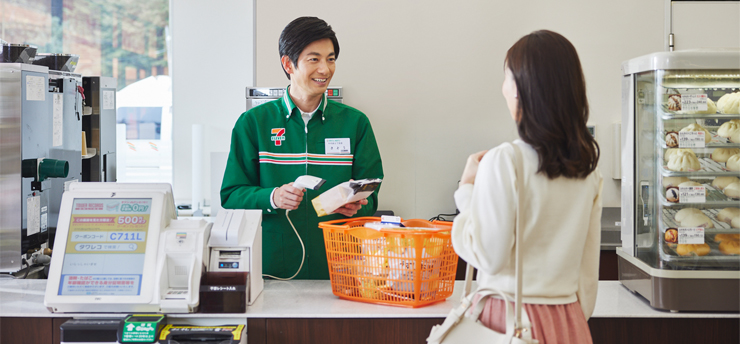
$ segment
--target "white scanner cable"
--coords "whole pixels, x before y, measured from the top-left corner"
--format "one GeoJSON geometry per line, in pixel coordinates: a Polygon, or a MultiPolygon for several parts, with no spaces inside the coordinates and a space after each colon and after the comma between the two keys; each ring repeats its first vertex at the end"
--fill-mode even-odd
{"type": "MultiPolygon", "coordinates": [[[[297,178],[293,185],[294,187],[301,188],[305,188],[309,189],[316,190],[322,186],[326,182],[322,178],[306,175],[297,178]]],[[[280,278],[275,276],[264,274],[263,273],[263,277],[269,277],[277,280],[286,281],[291,280],[297,276],[300,272],[305,261],[305,257],[306,253],[304,244],[297,230],[292,222],[289,217],[290,210],[286,210],[285,214],[286,218],[290,224],[299,240],[301,244],[302,250],[302,260],[300,265],[298,269],[294,275],[288,278],[280,278]]]]}
{"type": "Polygon", "coordinates": [[[277,280],[286,281],[291,280],[297,276],[301,270],[305,260],[305,247],[303,242],[300,236],[292,222],[289,217],[288,214],[291,210],[286,210],[285,214],[288,221],[293,229],[301,244],[302,250],[303,250],[302,259],[301,263],[298,269],[294,275],[288,278],[282,278],[266,274],[263,274],[263,277],[269,277],[277,280]]]}

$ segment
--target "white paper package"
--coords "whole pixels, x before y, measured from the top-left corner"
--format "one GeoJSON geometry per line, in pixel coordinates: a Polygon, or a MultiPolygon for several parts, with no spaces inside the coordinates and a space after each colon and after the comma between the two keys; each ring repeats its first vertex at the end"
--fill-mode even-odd
{"type": "Polygon", "coordinates": [[[337,209],[348,203],[355,202],[366,198],[372,194],[380,185],[382,179],[361,179],[363,180],[350,181],[342,183],[332,188],[313,199],[312,203],[319,217],[329,215],[337,209]]]}

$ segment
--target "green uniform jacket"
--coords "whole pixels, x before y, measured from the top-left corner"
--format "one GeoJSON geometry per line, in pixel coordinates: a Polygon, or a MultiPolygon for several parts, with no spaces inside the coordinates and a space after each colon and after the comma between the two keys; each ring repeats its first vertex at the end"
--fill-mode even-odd
{"type": "MultiPolygon", "coordinates": [[[[297,279],[329,279],[327,260],[322,230],[318,226],[318,222],[347,218],[339,213],[318,218],[310,201],[325,191],[349,179],[383,178],[381,158],[370,122],[363,113],[351,107],[328,99],[324,96],[321,103],[306,128],[299,109],[293,104],[286,88],[285,97],[256,107],[242,114],[235,124],[232,134],[230,151],[220,192],[222,205],[226,209],[262,209],[263,273],[283,278],[291,277],[299,268],[303,256],[300,242],[285,216],[285,210],[272,208],[270,197],[275,188],[295,181],[298,176],[309,175],[323,178],[327,181],[318,191],[307,190],[298,209],[288,212],[305,246],[306,259],[297,279]],[[325,139],[338,139],[349,138],[350,148],[349,154],[325,154],[325,139]]],[[[363,206],[355,216],[372,216],[377,209],[378,193],[377,189],[368,199],[368,205],[363,206]]]]}

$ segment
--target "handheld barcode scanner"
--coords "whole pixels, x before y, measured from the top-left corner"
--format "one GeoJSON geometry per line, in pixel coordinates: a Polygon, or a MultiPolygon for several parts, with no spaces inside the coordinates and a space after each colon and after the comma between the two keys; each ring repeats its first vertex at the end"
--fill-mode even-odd
{"type": "MultiPolygon", "coordinates": [[[[317,190],[327,181],[318,177],[308,175],[304,175],[298,177],[293,184],[294,188],[317,190]]],[[[295,227],[289,217],[290,210],[286,210],[285,214],[288,221],[296,234],[301,244],[303,253],[302,256],[302,260],[299,268],[294,275],[288,278],[280,278],[275,276],[263,274],[263,276],[285,281],[290,280],[297,276],[301,270],[305,259],[305,247],[301,238],[295,227]]]]}
{"type": "Polygon", "coordinates": [[[304,176],[299,176],[293,184],[293,186],[297,188],[301,188],[315,190],[319,189],[327,180],[318,177],[307,175],[302,175],[304,176]]]}

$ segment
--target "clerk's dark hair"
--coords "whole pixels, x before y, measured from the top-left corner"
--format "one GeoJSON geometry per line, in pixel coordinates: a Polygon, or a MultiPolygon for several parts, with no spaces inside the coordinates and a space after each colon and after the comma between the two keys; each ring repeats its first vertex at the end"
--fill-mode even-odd
{"type": "Polygon", "coordinates": [[[589,117],[589,107],[586,93],[585,80],[576,49],[565,37],[552,31],[540,30],[523,37],[507,51],[505,66],[511,70],[517,88],[518,104],[518,133],[523,141],[533,146],[539,157],[538,173],[543,172],[550,180],[562,176],[569,178],[586,178],[597,166],[600,155],[599,146],[588,130],[586,124],[589,117]]]}
{"type": "MultiPolygon", "coordinates": [[[[287,56],[297,69],[297,62],[300,55],[307,45],[319,40],[328,38],[332,41],[335,53],[334,57],[338,58],[340,48],[335,33],[330,26],[323,20],[316,17],[299,17],[288,24],[283,30],[279,39],[279,51],[280,57],[287,56]]],[[[284,71],[289,80],[291,76],[284,70],[284,71]]]]}

